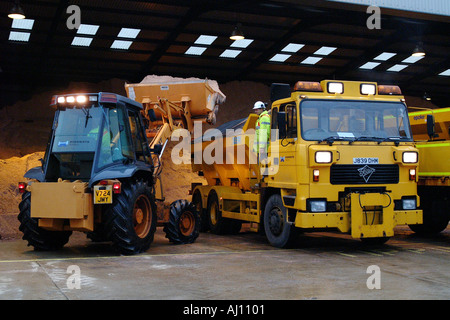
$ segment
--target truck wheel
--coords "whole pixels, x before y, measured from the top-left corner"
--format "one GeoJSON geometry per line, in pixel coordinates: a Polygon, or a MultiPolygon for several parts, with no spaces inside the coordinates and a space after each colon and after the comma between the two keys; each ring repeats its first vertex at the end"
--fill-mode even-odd
{"type": "Polygon", "coordinates": [[[200,232],[205,232],[209,231],[209,226],[207,214],[203,207],[200,191],[196,191],[193,196],[192,199],[193,204],[196,208],[196,210],[199,214],[200,220],[200,232]]]}
{"type": "Polygon", "coordinates": [[[443,194],[435,190],[434,194],[429,193],[421,194],[421,207],[423,210],[423,224],[417,225],[409,225],[411,230],[418,234],[425,235],[431,235],[439,233],[445,229],[446,229],[449,223],[450,215],[450,200],[443,194]]]}
{"type": "Polygon", "coordinates": [[[221,211],[219,208],[219,200],[216,192],[213,189],[209,194],[208,198],[207,215],[209,227],[210,231],[215,234],[235,234],[239,233],[242,225],[242,221],[232,219],[224,218],[223,219],[221,211]]]}
{"type": "Polygon", "coordinates": [[[216,192],[213,189],[208,196],[207,209],[207,215],[209,228],[212,233],[217,234],[226,234],[226,221],[222,216],[221,212],[219,208],[219,200],[216,192]]]}
{"type": "Polygon", "coordinates": [[[112,205],[107,208],[103,216],[105,219],[105,230],[108,237],[121,254],[136,254],[147,250],[154,239],[154,234],[156,230],[157,217],[156,212],[156,204],[150,188],[145,182],[140,181],[130,183],[124,182],[122,185],[122,192],[115,196],[112,205]]]}
{"type": "Polygon", "coordinates": [[[199,215],[193,203],[186,200],[178,200],[171,203],[170,209],[169,222],[165,224],[163,229],[166,234],[166,238],[168,238],[170,242],[177,244],[184,244],[193,243],[199,235],[200,223],[199,215]]]}
{"type": "Polygon", "coordinates": [[[64,246],[69,240],[69,238],[72,233],[71,231],[50,231],[43,229],[38,226],[38,219],[31,218],[31,192],[25,192],[22,197],[22,201],[19,205],[20,212],[18,216],[20,223],[19,230],[24,233],[22,239],[28,241],[28,246],[33,246],[35,250],[42,251],[58,250],[64,246]]]}
{"type": "Polygon", "coordinates": [[[292,245],[298,233],[295,227],[287,222],[287,210],[284,206],[282,202],[281,196],[278,194],[273,194],[268,200],[265,207],[263,220],[265,233],[267,238],[271,245],[279,248],[283,248],[288,247],[292,245]]]}

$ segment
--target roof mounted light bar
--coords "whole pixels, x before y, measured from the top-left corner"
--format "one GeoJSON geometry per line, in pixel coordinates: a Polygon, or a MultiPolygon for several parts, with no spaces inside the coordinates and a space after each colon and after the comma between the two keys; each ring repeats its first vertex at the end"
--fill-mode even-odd
{"type": "Polygon", "coordinates": [[[294,89],[294,91],[298,91],[317,92],[323,92],[323,90],[321,84],[318,82],[311,82],[303,81],[299,81],[295,84],[294,89]]]}

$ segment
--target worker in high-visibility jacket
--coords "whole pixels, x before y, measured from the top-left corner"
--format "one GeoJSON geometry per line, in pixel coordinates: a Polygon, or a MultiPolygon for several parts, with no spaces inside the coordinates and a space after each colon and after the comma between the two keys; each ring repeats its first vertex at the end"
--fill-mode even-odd
{"type": "Polygon", "coordinates": [[[265,158],[267,155],[268,146],[270,139],[271,120],[268,111],[265,110],[266,106],[263,102],[257,101],[254,105],[253,109],[255,113],[259,115],[259,117],[256,123],[255,130],[255,137],[253,145],[253,152],[259,154],[259,158],[265,158]]]}

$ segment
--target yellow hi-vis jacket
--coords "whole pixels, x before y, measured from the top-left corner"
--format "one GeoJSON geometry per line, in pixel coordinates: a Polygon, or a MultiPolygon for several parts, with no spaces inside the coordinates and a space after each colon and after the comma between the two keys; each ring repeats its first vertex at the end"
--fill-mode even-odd
{"type": "Polygon", "coordinates": [[[265,111],[260,114],[260,115],[256,123],[255,130],[255,139],[253,145],[253,152],[258,153],[261,151],[267,153],[268,146],[270,139],[270,133],[271,125],[270,121],[271,121],[269,113],[265,111]]]}

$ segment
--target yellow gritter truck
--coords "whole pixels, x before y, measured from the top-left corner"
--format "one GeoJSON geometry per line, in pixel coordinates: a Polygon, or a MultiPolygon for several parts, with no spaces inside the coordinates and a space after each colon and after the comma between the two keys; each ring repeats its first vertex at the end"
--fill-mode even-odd
{"type": "Polygon", "coordinates": [[[252,114],[248,118],[231,122],[217,128],[223,135],[215,134],[196,139],[192,147],[192,169],[206,178],[208,185],[193,185],[192,200],[201,214],[203,225],[213,233],[228,233],[239,232],[242,222],[250,222],[252,230],[264,232],[269,242],[275,247],[285,247],[290,245],[299,231],[313,231],[336,230],[350,234],[353,238],[372,243],[383,243],[394,235],[394,227],[398,225],[414,225],[422,223],[422,210],[418,210],[419,200],[417,193],[418,151],[414,145],[404,98],[399,87],[382,85],[372,82],[361,82],[325,80],[321,82],[298,81],[293,89],[288,84],[271,84],[271,139],[266,158],[251,153],[257,115],[252,114]]]}
{"type": "Polygon", "coordinates": [[[444,108],[440,109],[424,109],[409,113],[409,116],[413,134],[419,153],[420,167],[418,185],[418,192],[422,199],[421,204],[424,216],[424,221],[422,225],[412,226],[413,230],[418,233],[429,234],[441,232],[447,227],[450,219],[450,108],[444,108]]]}

